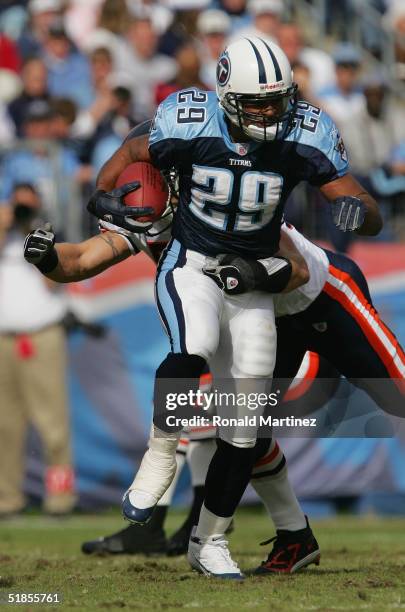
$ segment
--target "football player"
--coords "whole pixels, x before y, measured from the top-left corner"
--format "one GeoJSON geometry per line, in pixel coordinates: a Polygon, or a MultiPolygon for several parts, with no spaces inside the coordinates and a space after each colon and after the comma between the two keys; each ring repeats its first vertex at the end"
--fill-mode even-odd
{"type": "MultiPolygon", "coordinates": [[[[381,320],[373,305],[364,275],[355,263],[347,257],[320,248],[306,239],[289,224],[283,224],[282,229],[283,240],[293,242],[305,259],[310,273],[310,280],[304,287],[288,294],[275,296],[275,309],[277,318],[278,346],[274,377],[283,379],[295,377],[306,350],[315,351],[335,366],[337,372],[343,374],[354,384],[365,390],[383,410],[396,416],[403,416],[405,388],[405,354],[396,337],[381,320]]],[[[285,460],[282,453],[273,442],[264,458],[254,466],[252,476],[252,483],[261,498],[265,503],[276,526],[278,535],[274,546],[268,558],[258,569],[261,573],[280,571],[293,571],[315,559],[312,555],[314,542],[310,530],[302,531],[295,525],[284,521],[299,520],[299,511],[283,470],[285,460]],[[294,545],[294,555],[288,555],[290,545],[294,545]]],[[[239,257],[228,258],[228,263],[206,271],[226,291],[228,275],[239,277],[240,288],[248,286],[253,273],[244,278],[246,268],[240,265],[239,257]]],[[[137,536],[130,526],[125,532],[125,537],[137,536]]],[[[211,451],[211,447],[205,444],[199,452],[211,451]]],[[[307,402],[309,410],[315,410],[313,402],[307,402]]],[[[257,262],[244,262],[255,267],[257,262]]]]}
{"type": "MultiPolygon", "coordinates": [[[[274,299],[279,333],[275,377],[288,378],[295,376],[305,350],[315,350],[335,364],[337,370],[368,391],[381,408],[399,416],[404,398],[395,382],[381,391],[381,379],[395,378],[397,382],[404,381],[405,363],[404,353],[395,337],[380,319],[372,304],[365,278],[357,266],[348,258],[320,248],[306,239],[289,224],[282,224],[282,243],[286,254],[289,250],[288,242],[292,241],[305,259],[310,278],[303,287],[274,299]],[[330,291],[334,285],[337,292],[330,291]]],[[[257,571],[261,573],[278,572],[292,572],[319,559],[319,549],[289,483],[284,455],[275,441],[260,439],[261,457],[253,467],[251,482],[268,509],[277,530],[277,537],[268,558],[257,571]]],[[[133,234],[129,242],[129,232],[113,227],[101,238],[95,237],[80,245],[61,244],[56,246],[59,265],[50,277],[57,281],[89,277],[103,266],[112,265],[118,256],[127,256],[146,241],[145,235],[133,234]],[[115,255],[109,244],[114,245],[115,255]]],[[[148,532],[144,535],[135,525],[89,545],[92,549],[114,552],[129,552],[134,551],[155,552],[162,551],[162,527],[166,509],[161,507],[154,515],[148,532]]],[[[199,469],[197,499],[185,531],[189,532],[202,501],[203,465],[207,466],[214,450],[212,443],[206,441],[199,445],[195,441],[193,451],[199,454],[194,469],[199,469]]],[[[226,287],[226,275],[239,276],[239,291],[248,285],[253,275],[244,278],[245,270],[236,257],[227,264],[204,271],[219,284],[226,287]]],[[[41,257],[48,261],[54,237],[39,230],[27,237],[26,258],[41,257]]],[[[185,536],[180,532],[177,545],[182,550],[185,536]]],[[[256,266],[256,262],[246,261],[247,265],[256,266]]],[[[309,404],[311,410],[315,409],[312,400],[309,404]]],[[[223,352],[230,350],[224,345],[223,352]]],[[[155,237],[149,247],[155,244],[155,237]]]]}
{"type": "MultiPolygon", "coordinates": [[[[233,361],[229,369],[233,377],[244,384],[253,379],[256,393],[262,391],[274,368],[276,342],[273,301],[265,291],[244,294],[246,299],[225,296],[203,272],[221,252],[257,260],[267,259],[277,253],[283,209],[287,196],[298,182],[304,179],[317,186],[329,201],[336,226],[343,230],[354,230],[366,235],[379,233],[381,220],[376,202],[348,172],[347,158],[339,133],[330,118],[320,109],[296,99],[296,87],[287,57],[278,46],[256,38],[239,40],[229,45],[218,61],[217,94],[190,89],[170,95],[158,108],[149,138],[129,141],[116,152],[101,170],[89,208],[93,213],[131,230],[136,226],[120,198],[111,192],[121,171],[133,161],[149,161],[162,170],[174,167],[179,171],[179,204],[173,227],[173,238],[159,264],[156,285],[158,307],[173,348],[157,370],[155,392],[154,423],[147,451],[135,479],[124,498],[123,509],[127,519],[140,523],[148,521],[158,500],[170,484],[176,469],[174,457],[180,430],[166,427],[164,397],[159,392],[164,379],[176,380],[178,391],[183,390],[179,381],[185,378],[192,381],[196,390],[200,374],[217,351],[220,337],[220,318],[223,310],[233,314],[232,349],[233,361]]],[[[223,431],[207,475],[205,500],[190,550],[193,566],[204,574],[240,579],[242,574],[230,556],[223,537],[249,478],[256,458],[254,432],[244,436],[240,431],[228,438],[229,431],[223,431]]],[[[277,284],[272,286],[273,293],[287,287],[290,265],[272,261],[271,268],[279,264],[280,272],[277,284]]]]}
{"type": "MultiPolygon", "coordinates": [[[[100,222],[103,229],[110,228],[100,235],[78,244],[62,243],[55,245],[55,237],[50,228],[44,229],[40,228],[28,235],[25,244],[25,256],[28,261],[35,264],[48,277],[58,282],[71,282],[87,279],[119,261],[142,250],[153,257],[153,251],[160,251],[156,236],[149,238],[143,234],[134,234],[105,222],[100,222]]],[[[261,440],[255,451],[261,458],[253,471],[265,477],[266,489],[273,487],[269,510],[278,533],[290,538],[284,552],[282,564],[278,563],[275,571],[292,572],[314,561],[318,561],[319,549],[315,539],[290,485],[284,456],[275,440],[261,440]],[[293,560],[287,547],[294,540],[296,553],[293,560]]],[[[165,545],[162,527],[173,491],[171,486],[160,501],[160,506],[156,509],[145,534],[134,525],[104,539],[88,543],[84,547],[85,552],[101,550],[113,553],[126,552],[145,552],[150,553],[163,552],[165,545]]],[[[194,433],[189,444],[189,457],[195,496],[189,519],[173,540],[169,552],[178,553],[184,552],[184,542],[198,518],[204,495],[203,485],[209,463],[215,450],[212,427],[197,434],[198,438],[205,437],[199,444],[194,433]]],[[[153,229],[160,237],[160,246],[165,243],[163,237],[167,234],[168,217],[153,223],[153,229]],[[157,233],[161,227],[165,228],[162,234],[157,233]]],[[[288,254],[299,277],[309,274],[307,265],[301,270],[301,255],[296,262],[292,247],[287,245],[288,254]]],[[[306,286],[311,296],[314,289],[310,281],[306,286]]],[[[280,538],[276,550],[280,553],[280,538]]],[[[279,243],[283,249],[283,239],[279,243]]]]}

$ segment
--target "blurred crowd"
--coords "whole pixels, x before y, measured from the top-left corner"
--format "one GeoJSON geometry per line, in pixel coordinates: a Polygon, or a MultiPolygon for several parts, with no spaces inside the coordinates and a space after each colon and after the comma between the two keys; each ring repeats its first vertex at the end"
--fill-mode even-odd
{"type": "MultiPolygon", "coordinates": [[[[405,89],[405,3],[400,0],[347,0],[337,3],[324,0],[323,37],[321,41],[296,7],[298,3],[278,0],[112,0],[3,0],[0,7],[0,222],[15,185],[29,182],[38,190],[44,207],[52,221],[61,227],[71,218],[68,207],[76,207],[80,215],[100,167],[119,145],[131,127],[152,116],[157,104],[173,91],[190,86],[214,90],[216,59],[228,41],[240,36],[255,35],[277,42],[284,50],[293,66],[301,97],[327,110],[336,122],[347,148],[353,171],[379,199],[386,203],[387,213],[395,218],[402,211],[405,188],[405,113],[403,93],[405,89]],[[346,40],[344,23],[355,18],[354,6],[370,4],[380,17],[381,30],[390,33],[395,59],[395,71],[384,71],[378,61],[383,55],[382,42],[387,40],[374,31],[362,31],[364,45],[359,47],[346,40]]],[[[297,217],[303,209],[302,198],[317,211],[312,194],[306,192],[292,198],[291,215],[297,217]]],[[[83,226],[84,215],[79,228],[85,233],[91,230],[83,226]]],[[[346,244],[335,244],[343,251],[346,244]]],[[[312,9],[321,4],[313,0],[312,9]]]]}

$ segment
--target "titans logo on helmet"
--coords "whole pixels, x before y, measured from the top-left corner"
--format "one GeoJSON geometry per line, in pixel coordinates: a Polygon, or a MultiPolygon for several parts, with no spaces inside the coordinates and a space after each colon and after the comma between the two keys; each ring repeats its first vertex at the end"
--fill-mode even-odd
{"type": "Polygon", "coordinates": [[[227,54],[223,54],[220,58],[217,65],[217,72],[216,74],[218,83],[222,86],[226,85],[230,77],[231,69],[229,58],[227,54]]]}

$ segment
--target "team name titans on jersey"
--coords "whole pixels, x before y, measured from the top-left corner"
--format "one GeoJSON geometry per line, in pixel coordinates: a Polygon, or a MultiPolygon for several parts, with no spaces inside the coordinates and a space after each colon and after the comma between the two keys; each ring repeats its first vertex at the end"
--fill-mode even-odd
{"type": "Polygon", "coordinates": [[[245,159],[239,159],[229,158],[229,164],[232,166],[241,166],[250,167],[253,165],[252,164],[251,160],[245,159]]]}
{"type": "Polygon", "coordinates": [[[179,171],[179,203],[173,226],[173,235],[184,247],[212,256],[222,253],[237,253],[242,256],[257,258],[271,256],[278,248],[284,205],[293,188],[303,179],[319,186],[347,173],[347,162],[338,132],[329,116],[319,109],[305,102],[298,102],[292,129],[280,140],[268,142],[235,143],[231,139],[225,117],[214,92],[187,89],[170,95],[158,108],[150,133],[149,149],[153,163],[163,171],[174,167],[179,171]]]}

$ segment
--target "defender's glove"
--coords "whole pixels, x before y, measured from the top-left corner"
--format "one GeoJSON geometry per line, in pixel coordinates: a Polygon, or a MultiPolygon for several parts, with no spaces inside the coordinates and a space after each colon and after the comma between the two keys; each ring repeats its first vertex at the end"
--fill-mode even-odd
{"type": "Polygon", "coordinates": [[[366,207],[360,198],[350,196],[345,196],[337,198],[331,202],[333,223],[338,229],[344,232],[353,231],[361,227],[364,221],[366,212],[366,207]]]}
{"type": "Polygon", "coordinates": [[[125,205],[124,198],[127,194],[140,188],[140,183],[135,181],[114,189],[109,192],[102,190],[97,190],[90,199],[87,205],[87,210],[96,217],[135,233],[143,233],[149,230],[152,226],[152,222],[140,222],[135,218],[154,214],[154,209],[150,207],[129,207],[125,205]]]}
{"type": "Polygon", "coordinates": [[[203,273],[213,279],[216,284],[228,294],[233,295],[241,294],[253,290],[260,290],[272,293],[279,293],[286,287],[290,279],[292,271],[291,262],[283,257],[271,257],[260,261],[252,260],[246,260],[234,255],[226,255],[221,257],[217,266],[213,268],[203,268],[203,273]]]}
{"type": "Polygon", "coordinates": [[[26,238],[24,244],[24,257],[26,261],[36,266],[39,270],[45,274],[52,271],[58,265],[58,257],[56,249],[54,248],[55,240],[55,236],[51,224],[47,223],[43,228],[39,228],[29,233],[26,238]]]}

